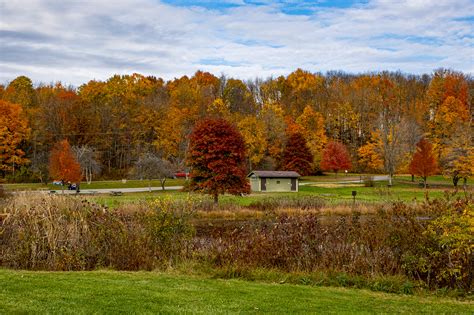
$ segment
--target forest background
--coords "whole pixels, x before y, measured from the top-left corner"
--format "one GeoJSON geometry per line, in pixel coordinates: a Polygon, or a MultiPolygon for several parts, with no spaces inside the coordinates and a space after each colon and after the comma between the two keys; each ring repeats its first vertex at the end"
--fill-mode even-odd
{"type": "Polygon", "coordinates": [[[386,174],[409,173],[408,167],[418,141],[424,137],[431,143],[440,167],[439,173],[458,179],[472,177],[474,156],[472,127],[474,82],[470,75],[440,68],[432,74],[414,75],[397,72],[350,74],[342,72],[312,73],[299,68],[287,76],[246,81],[199,71],[190,77],[185,76],[168,81],[155,77],[137,74],[114,76],[105,81],[90,81],[78,87],[64,86],[60,83],[34,85],[28,77],[20,76],[0,88],[0,109],[2,113],[0,135],[0,176],[11,182],[47,181],[49,155],[54,144],[65,139],[71,144],[84,172],[91,177],[106,179],[126,178],[141,156],[152,153],[174,164],[176,169],[184,171],[189,134],[197,121],[209,116],[224,118],[237,126],[245,141],[248,169],[278,169],[286,140],[293,133],[302,133],[313,156],[313,173],[319,173],[322,154],[327,143],[334,141],[344,144],[349,150],[354,171],[386,174]]]}

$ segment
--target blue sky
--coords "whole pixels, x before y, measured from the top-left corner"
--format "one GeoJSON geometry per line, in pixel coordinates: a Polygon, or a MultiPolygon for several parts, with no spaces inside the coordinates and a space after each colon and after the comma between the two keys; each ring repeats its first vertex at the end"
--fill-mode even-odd
{"type": "Polygon", "coordinates": [[[117,0],[113,1],[79,0],[0,0],[0,83],[5,83],[20,75],[28,75],[35,83],[60,81],[78,86],[92,79],[103,80],[115,74],[129,74],[135,72],[171,79],[185,74],[191,75],[198,69],[211,72],[217,75],[224,74],[244,79],[285,75],[299,67],[314,72],[334,70],[343,70],[350,73],[388,70],[419,74],[428,73],[440,67],[450,68],[468,73],[474,73],[474,0],[340,0],[288,1],[252,0],[197,1],[179,0],[117,0]]]}
{"type": "Polygon", "coordinates": [[[237,1],[208,1],[204,0],[200,1],[182,0],[166,0],[161,2],[171,5],[185,7],[199,7],[211,10],[226,11],[224,10],[229,9],[246,6],[265,6],[272,5],[278,8],[283,13],[291,15],[311,15],[320,8],[346,8],[361,4],[366,4],[368,0],[336,0],[330,1],[326,0],[304,1],[282,1],[249,0],[237,1]]]}

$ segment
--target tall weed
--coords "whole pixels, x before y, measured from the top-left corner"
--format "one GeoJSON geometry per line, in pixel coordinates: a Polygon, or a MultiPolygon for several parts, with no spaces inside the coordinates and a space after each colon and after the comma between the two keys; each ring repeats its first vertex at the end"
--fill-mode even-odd
{"type": "Polygon", "coordinates": [[[252,225],[245,225],[209,236],[207,240],[200,239],[195,244],[197,256],[217,267],[235,270],[262,268],[274,268],[289,272],[304,272],[331,271],[370,277],[378,275],[406,275],[415,281],[419,281],[431,288],[449,287],[463,289],[467,291],[472,290],[473,268],[474,224],[472,199],[453,199],[447,198],[430,201],[420,204],[395,203],[388,209],[381,208],[379,212],[373,215],[362,215],[354,210],[352,216],[341,216],[324,219],[316,213],[294,216],[278,215],[276,219],[257,222],[252,225]]]}
{"type": "Polygon", "coordinates": [[[192,237],[193,231],[188,219],[192,211],[183,201],[177,210],[167,200],[130,205],[114,210],[71,196],[23,195],[11,199],[4,207],[2,213],[4,218],[0,224],[0,265],[14,268],[44,270],[88,270],[103,267],[127,270],[149,269],[166,266],[185,256],[187,241],[192,237]]]}

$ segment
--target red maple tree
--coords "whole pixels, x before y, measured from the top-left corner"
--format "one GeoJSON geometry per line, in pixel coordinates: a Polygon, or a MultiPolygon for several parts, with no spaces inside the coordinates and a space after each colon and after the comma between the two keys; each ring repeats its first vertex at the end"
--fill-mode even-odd
{"type": "Polygon", "coordinates": [[[337,173],[341,170],[348,170],[352,168],[352,164],[351,161],[350,156],[346,147],[341,143],[332,141],[327,144],[323,152],[323,156],[320,165],[322,170],[330,170],[335,172],[335,176],[337,177],[337,173]]]}
{"type": "Polygon", "coordinates": [[[301,175],[305,176],[311,174],[312,170],[312,165],[313,157],[309,149],[303,136],[298,132],[293,132],[289,137],[286,144],[282,157],[280,169],[287,171],[293,171],[297,172],[301,175]]]}
{"type": "Polygon", "coordinates": [[[224,119],[206,118],[196,124],[190,136],[187,162],[191,169],[190,175],[191,179],[190,186],[192,190],[198,191],[212,195],[215,203],[217,203],[219,194],[229,193],[234,194],[248,193],[250,189],[246,176],[245,159],[245,146],[243,138],[236,128],[224,119]]]}
{"type": "Polygon", "coordinates": [[[416,151],[413,156],[409,168],[410,173],[414,175],[419,176],[423,179],[424,187],[427,188],[427,177],[436,174],[438,171],[438,163],[434,153],[432,144],[428,141],[423,138],[417,143],[416,151]]]}
{"type": "Polygon", "coordinates": [[[49,167],[50,176],[55,179],[61,180],[63,186],[65,182],[79,183],[82,177],[80,165],[76,159],[67,140],[63,140],[55,144],[50,154],[49,167]]]}

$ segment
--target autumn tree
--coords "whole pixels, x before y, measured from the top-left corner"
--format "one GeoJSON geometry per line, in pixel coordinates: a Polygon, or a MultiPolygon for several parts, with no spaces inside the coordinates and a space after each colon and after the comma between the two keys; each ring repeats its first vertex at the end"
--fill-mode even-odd
{"type": "Polygon", "coordinates": [[[167,84],[169,96],[169,102],[161,124],[157,124],[155,127],[157,137],[154,142],[156,149],[160,152],[162,156],[170,160],[178,161],[179,164],[185,160],[185,154],[188,144],[189,136],[197,120],[208,115],[209,108],[216,104],[219,110],[228,105],[225,100],[221,102],[216,102],[219,85],[219,79],[208,73],[197,71],[194,77],[190,78],[186,76],[172,81],[167,84]]]}
{"type": "Polygon", "coordinates": [[[437,158],[441,161],[445,158],[451,138],[463,130],[469,129],[469,122],[470,114],[467,107],[458,99],[452,96],[448,96],[438,108],[433,120],[431,122],[431,133],[434,144],[434,148],[437,158]]]}
{"type": "Polygon", "coordinates": [[[446,150],[446,153],[443,157],[443,174],[452,178],[453,184],[457,190],[459,180],[463,178],[463,188],[466,189],[468,178],[474,176],[474,138],[471,127],[470,126],[452,136],[446,150]]]}
{"type": "Polygon", "coordinates": [[[134,172],[135,176],[141,179],[147,179],[149,182],[149,191],[151,191],[151,183],[152,179],[159,179],[161,184],[162,190],[165,190],[165,183],[167,179],[173,176],[175,169],[173,165],[169,161],[165,160],[154,154],[150,153],[146,153],[138,159],[139,160],[135,163],[134,172]]]}
{"type": "Polygon", "coordinates": [[[320,163],[323,149],[327,142],[327,139],[325,131],[325,120],[321,114],[313,110],[313,108],[309,106],[306,106],[303,111],[303,112],[296,120],[296,122],[300,127],[301,132],[304,137],[313,157],[313,169],[319,168],[320,163]]]}
{"type": "MultiPolygon", "coordinates": [[[[302,133],[314,158],[313,167],[317,166],[327,136],[346,145],[351,155],[360,157],[357,167],[383,170],[392,177],[394,173],[407,171],[411,157],[422,134],[431,142],[441,170],[446,175],[455,173],[454,163],[468,165],[469,161],[452,143],[470,125],[473,108],[471,91],[474,85],[471,75],[443,69],[425,75],[413,75],[396,72],[385,72],[355,75],[333,70],[324,74],[297,69],[288,75],[244,81],[224,76],[218,77],[200,70],[191,76],[184,76],[168,81],[160,78],[138,74],[114,75],[104,81],[93,80],[76,88],[59,83],[34,85],[29,78],[20,75],[4,86],[0,85],[0,99],[19,105],[31,131],[28,136],[17,148],[25,154],[21,157],[31,160],[28,173],[38,178],[44,177],[44,157],[40,152],[50,152],[52,144],[66,138],[71,145],[93,147],[101,154],[97,156],[104,177],[121,178],[145,152],[154,152],[184,169],[190,131],[197,121],[208,116],[223,118],[235,124],[243,132],[250,159],[264,169],[276,169],[290,130],[302,133]],[[262,127],[265,140],[259,141],[254,153],[250,143],[255,130],[262,127]],[[264,141],[267,145],[263,157],[260,148],[264,141]]],[[[5,163],[10,170],[13,163],[5,163]]]]}
{"type": "Polygon", "coordinates": [[[426,93],[426,102],[428,103],[429,113],[428,129],[430,133],[430,140],[433,144],[435,154],[443,169],[447,166],[443,163],[448,160],[447,154],[450,152],[449,143],[452,142],[451,138],[464,129],[469,128],[468,124],[471,117],[470,108],[469,92],[468,77],[461,73],[444,69],[438,69],[434,74],[429,84],[429,87],[426,93]]]}
{"type": "Polygon", "coordinates": [[[253,169],[253,166],[257,165],[261,162],[264,157],[267,145],[265,134],[265,127],[256,117],[252,116],[246,116],[238,122],[237,126],[244,139],[247,154],[249,162],[249,169],[253,169]]]}
{"type": "Polygon", "coordinates": [[[383,148],[379,132],[372,132],[370,140],[366,144],[362,146],[358,149],[359,163],[365,172],[366,171],[377,172],[383,170],[383,165],[384,167],[382,153],[383,148]]]}
{"type": "Polygon", "coordinates": [[[0,100],[0,171],[5,174],[7,172],[15,171],[15,167],[27,164],[29,161],[21,147],[21,144],[28,138],[30,131],[27,120],[24,116],[23,111],[20,105],[9,103],[10,102],[0,100]]]}
{"type": "Polygon", "coordinates": [[[284,146],[286,137],[286,133],[285,132],[286,126],[284,118],[284,112],[282,108],[278,104],[272,103],[265,103],[262,109],[258,116],[258,121],[264,125],[265,129],[264,133],[266,138],[267,146],[266,154],[275,161],[279,159],[283,151],[284,146]]]}
{"type": "Polygon", "coordinates": [[[81,180],[82,176],[79,162],[76,159],[69,143],[67,140],[62,140],[54,145],[52,149],[50,154],[49,171],[50,176],[56,179],[61,181],[63,188],[65,182],[71,182],[79,184],[81,180]]]}
{"type": "Polygon", "coordinates": [[[12,103],[22,105],[25,109],[34,106],[36,102],[36,96],[31,79],[25,76],[20,76],[11,81],[5,90],[3,97],[6,100],[12,103]]]}
{"type": "Polygon", "coordinates": [[[426,92],[426,97],[429,107],[432,112],[437,112],[439,108],[448,97],[452,97],[460,101],[464,107],[468,108],[469,98],[469,88],[467,79],[465,75],[455,71],[443,69],[437,69],[435,72],[429,84],[428,90],[426,92]]]}
{"type": "Polygon", "coordinates": [[[358,91],[353,90],[344,76],[337,73],[336,73],[327,77],[327,101],[328,105],[321,108],[322,112],[321,113],[325,118],[325,123],[328,136],[341,142],[355,147],[360,144],[357,141],[359,137],[365,135],[360,132],[361,121],[360,123],[360,114],[355,109],[355,104],[357,101],[354,97],[358,91]]]}
{"type": "Polygon", "coordinates": [[[280,167],[281,170],[298,172],[299,174],[304,176],[312,173],[313,167],[313,157],[309,148],[308,147],[304,138],[300,133],[295,132],[289,136],[284,150],[282,156],[280,167]]]}
{"type": "Polygon", "coordinates": [[[35,178],[40,180],[41,183],[46,184],[49,177],[49,152],[45,151],[40,151],[33,155],[31,159],[30,170],[33,174],[35,178]]]}
{"type": "Polygon", "coordinates": [[[433,151],[433,145],[424,138],[422,138],[417,144],[417,148],[412,158],[409,168],[410,172],[415,175],[419,176],[423,179],[424,187],[427,188],[427,177],[435,174],[438,170],[438,163],[433,151]]]}
{"type": "Polygon", "coordinates": [[[254,100],[247,86],[240,80],[234,79],[230,79],[226,81],[226,83],[223,92],[223,99],[229,106],[230,111],[233,113],[235,112],[243,114],[254,114],[256,109],[254,100]]]}
{"type": "Polygon", "coordinates": [[[348,170],[352,168],[352,164],[351,161],[350,156],[346,147],[342,143],[333,141],[329,142],[323,152],[323,156],[321,162],[321,169],[326,170],[330,170],[335,172],[335,176],[337,177],[337,173],[341,170],[348,170]]]}
{"type": "Polygon", "coordinates": [[[83,145],[81,146],[73,146],[72,151],[74,152],[75,156],[81,167],[82,174],[88,184],[92,182],[93,175],[99,174],[101,170],[101,166],[98,160],[98,155],[95,149],[87,145],[83,145]]]}
{"type": "Polygon", "coordinates": [[[235,127],[225,120],[221,119],[207,118],[198,122],[194,128],[189,138],[189,145],[187,162],[191,170],[190,175],[191,179],[190,188],[193,190],[198,191],[212,195],[216,204],[218,201],[218,196],[225,193],[238,194],[249,192],[249,185],[246,177],[245,158],[245,144],[242,136],[235,127]]]}
{"type": "Polygon", "coordinates": [[[298,69],[291,73],[286,79],[282,89],[282,102],[285,106],[287,113],[296,116],[301,114],[306,106],[309,105],[313,107],[317,110],[319,105],[318,98],[323,94],[322,92],[324,85],[324,78],[320,75],[316,75],[302,69],[298,69]]]}
{"type": "Polygon", "coordinates": [[[213,101],[214,102],[210,104],[207,109],[207,115],[211,117],[224,119],[229,120],[231,116],[229,105],[224,102],[221,98],[217,98],[217,99],[213,101]]]}

